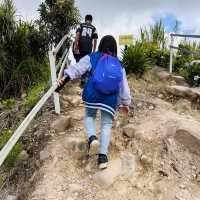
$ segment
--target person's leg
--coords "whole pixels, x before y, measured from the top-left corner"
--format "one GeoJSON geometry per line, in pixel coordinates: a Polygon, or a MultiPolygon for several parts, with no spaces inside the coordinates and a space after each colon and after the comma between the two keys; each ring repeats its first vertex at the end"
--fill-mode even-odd
{"type": "Polygon", "coordinates": [[[89,147],[89,154],[92,155],[96,154],[98,153],[99,143],[96,136],[96,117],[97,109],[87,108],[85,110],[85,126],[87,134],[89,147]]]}
{"type": "Polygon", "coordinates": [[[98,160],[99,167],[102,169],[107,167],[108,160],[107,157],[108,149],[110,141],[111,135],[112,123],[113,119],[112,115],[105,111],[101,111],[101,130],[100,147],[100,152],[98,160]]]}

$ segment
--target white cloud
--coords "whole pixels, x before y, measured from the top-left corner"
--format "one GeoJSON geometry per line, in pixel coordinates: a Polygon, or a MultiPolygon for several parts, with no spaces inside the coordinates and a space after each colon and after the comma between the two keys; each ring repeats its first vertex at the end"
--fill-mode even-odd
{"type": "MultiPolygon", "coordinates": [[[[158,15],[165,15],[166,13],[170,13],[176,16],[178,20],[182,22],[181,30],[194,30],[195,34],[200,34],[200,14],[199,16],[200,1],[198,0],[137,0],[79,0],[75,0],[75,4],[80,10],[83,17],[90,12],[94,18],[94,25],[97,27],[100,38],[106,34],[113,34],[117,39],[120,34],[127,34],[132,33],[136,37],[138,36],[138,32],[140,27],[153,23],[153,16],[158,15]]],[[[34,19],[38,17],[38,13],[37,10],[42,0],[13,0],[17,7],[18,13],[26,19],[34,19]]]]}
{"type": "Polygon", "coordinates": [[[101,33],[114,33],[117,35],[127,33],[132,33],[137,36],[138,32],[138,28],[143,25],[147,25],[153,22],[152,16],[158,13],[162,13],[163,15],[166,13],[171,13],[177,16],[178,20],[182,21],[182,25],[181,28],[185,30],[194,29],[196,33],[200,32],[200,14],[199,16],[200,1],[198,0],[143,0],[126,0],[122,1],[112,0],[76,0],[76,4],[80,9],[83,16],[88,13],[93,14],[94,18],[94,24],[96,24],[100,34],[101,33]]]}

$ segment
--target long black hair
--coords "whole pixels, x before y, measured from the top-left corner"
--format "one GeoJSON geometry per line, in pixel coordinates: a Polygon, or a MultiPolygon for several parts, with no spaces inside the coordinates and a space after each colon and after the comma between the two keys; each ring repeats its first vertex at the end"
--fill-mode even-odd
{"type": "Polygon", "coordinates": [[[107,35],[102,38],[98,47],[98,49],[100,52],[109,54],[116,57],[117,55],[117,43],[114,37],[110,35],[107,35]]]}

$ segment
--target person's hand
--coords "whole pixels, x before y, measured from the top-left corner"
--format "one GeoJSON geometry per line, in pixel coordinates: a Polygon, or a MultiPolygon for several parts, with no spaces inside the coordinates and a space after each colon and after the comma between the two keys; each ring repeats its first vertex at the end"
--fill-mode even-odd
{"type": "Polygon", "coordinates": [[[78,48],[74,50],[75,54],[80,54],[80,50],[78,48]]]}
{"type": "Polygon", "coordinates": [[[119,112],[124,115],[127,116],[129,115],[130,111],[130,110],[129,106],[127,106],[121,105],[119,108],[119,112]]]}
{"type": "Polygon", "coordinates": [[[77,44],[75,44],[73,50],[75,54],[80,54],[80,51],[77,44]]]}
{"type": "Polygon", "coordinates": [[[64,83],[64,78],[62,78],[58,80],[57,81],[58,86],[62,86],[64,83]]]}
{"type": "Polygon", "coordinates": [[[70,82],[70,77],[68,76],[64,76],[64,77],[58,80],[57,81],[57,85],[58,85],[56,89],[55,88],[55,92],[59,93],[59,92],[64,86],[69,80],[70,82]]]}

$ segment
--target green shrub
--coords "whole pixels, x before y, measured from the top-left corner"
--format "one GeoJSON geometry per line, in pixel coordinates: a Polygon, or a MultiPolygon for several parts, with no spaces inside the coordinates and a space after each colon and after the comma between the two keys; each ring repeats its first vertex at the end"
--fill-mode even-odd
{"type": "Polygon", "coordinates": [[[193,64],[195,65],[191,66],[187,69],[187,73],[185,74],[185,78],[188,84],[193,87],[197,87],[200,86],[200,68],[200,64],[193,64]],[[195,77],[198,77],[197,80],[195,80],[195,77]]]}
{"type": "Polygon", "coordinates": [[[36,85],[35,86],[30,88],[28,92],[28,94],[25,101],[25,106],[26,106],[28,110],[32,109],[41,97],[41,96],[43,93],[45,89],[45,83],[40,83],[36,85]]]}
{"type": "Polygon", "coordinates": [[[146,57],[145,52],[145,51],[142,44],[138,42],[135,43],[137,44],[128,47],[127,49],[122,52],[122,63],[125,68],[128,74],[129,73],[134,73],[140,76],[144,74],[143,73],[149,69],[150,67],[151,62],[149,58],[146,57]]]}
{"type": "Polygon", "coordinates": [[[0,187],[2,185],[5,180],[5,177],[1,175],[0,176],[0,187]]]}
{"type": "MultiPolygon", "coordinates": [[[[9,154],[4,163],[4,166],[8,169],[12,168],[13,167],[18,156],[22,149],[22,147],[20,143],[17,143],[9,154]]],[[[0,138],[0,150],[1,150],[10,138],[12,135],[12,131],[10,130],[6,130],[2,132],[0,138]]]]}
{"type": "Polygon", "coordinates": [[[4,105],[5,106],[10,109],[14,106],[16,102],[15,99],[10,98],[12,99],[7,99],[0,101],[0,103],[4,105]]]}
{"type": "Polygon", "coordinates": [[[146,56],[147,57],[149,58],[152,64],[157,64],[157,60],[159,59],[161,55],[161,51],[157,44],[155,43],[149,42],[144,43],[142,44],[143,46],[144,51],[146,56]]]}
{"type": "Polygon", "coordinates": [[[168,68],[169,67],[170,55],[170,51],[167,49],[163,49],[162,51],[161,49],[161,54],[157,61],[157,65],[162,66],[160,67],[168,68]]]}

